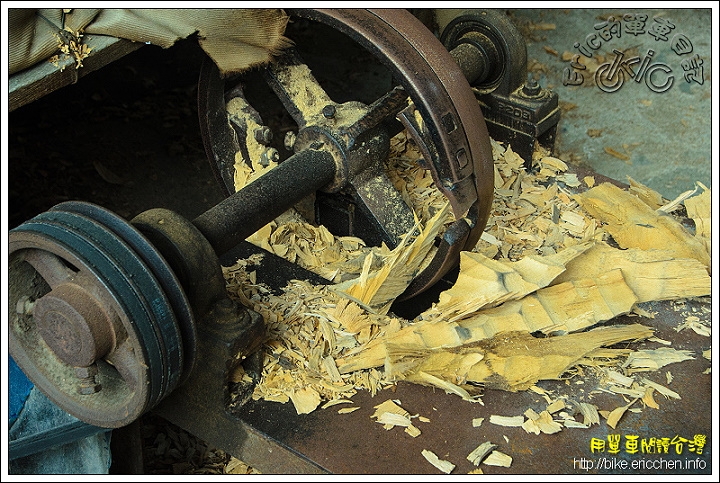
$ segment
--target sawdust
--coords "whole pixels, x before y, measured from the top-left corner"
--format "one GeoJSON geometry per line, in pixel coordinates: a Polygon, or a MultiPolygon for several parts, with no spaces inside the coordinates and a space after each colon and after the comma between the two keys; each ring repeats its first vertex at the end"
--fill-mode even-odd
{"type": "Polygon", "coordinates": [[[76,30],[66,26],[59,34],[53,34],[57,42],[57,48],[60,50],[61,54],[57,54],[51,57],[49,61],[62,72],[67,64],[64,59],[72,59],[75,63],[75,69],[80,69],[83,65],[83,60],[89,56],[93,48],[83,42],[84,33],[82,29],[76,30]],[[63,64],[60,63],[62,55],[63,64]]]}
{"type": "MultiPolygon", "coordinates": [[[[312,411],[326,401],[347,401],[360,389],[373,395],[401,380],[434,386],[479,403],[483,386],[515,391],[531,389],[538,380],[557,379],[586,367],[616,367],[615,383],[602,389],[633,400],[613,410],[599,410],[595,405],[574,401],[549,401],[547,410],[519,417],[527,432],[552,434],[565,428],[589,428],[604,414],[609,425],[616,425],[637,400],[648,407],[660,407],[653,394],[672,394],[653,381],[633,379],[635,373],[657,370],[670,363],[684,360],[682,351],[656,353],[606,348],[618,342],[651,339],[653,330],[640,324],[594,328],[597,324],[635,310],[637,302],[709,295],[709,255],[700,239],[710,232],[701,208],[695,208],[697,235],[686,233],[679,222],[656,206],[665,200],[635,182],[629,191],[583,179],[588,192],[576,194],[581,184],[562,160],[536,151],[531,171],[524,169],[524,160],[509,148],[492,141],[495,164],[495,198],[486,230],[474,249],[462,254],[461,271],[455,286],[441,295],[439,302],[412,321],[395,316],[387,308],[412,278],[428,244],[449,220],[446,201],[433,186],[429,173],[417,165],[418,152],[402,133],[391,142],[391,179],[417,217],[417,230],[393,251],[385,247],[367,247],[356,239],[343,239],[299,219],[285,224],[277,220],[250,240],[335,282],[336,286],[320,287],[294,280],[278,295],[252,281],[242,259],[235,267],[224,267],[230,293],[264,316],[268,328],[262,377],[252,398],[294,403],[299,413],[312,411]],[[646,247],[624,232],[623,218],[639,219],[658,230],[657,242],[646,247]],[[541,331],[550,337],[536,338],[529,334],[541,331]],[[667,232],[678,241],[669,248],[667,232]]],[[[383,423],[410,427],[408,415],[384,416],[383,423]]],[[[509,465],[512,458],[500,455],[496,464],[509,465]]],[[[492,465],[491,453],[483,463],[492,465]]]]}

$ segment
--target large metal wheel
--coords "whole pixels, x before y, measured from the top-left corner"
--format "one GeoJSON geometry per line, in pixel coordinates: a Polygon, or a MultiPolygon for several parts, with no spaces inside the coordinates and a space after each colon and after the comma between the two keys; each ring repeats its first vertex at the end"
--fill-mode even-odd
{"type": "MultiPolygon", "coordinates": [[[[380,62],[391,72],[395,85],[373,102],[364,103],[357,100],[335,101],[313,75],[296,48],[279,57],[265,69],[263,77],[296,125],[297,135],[292,145],[294,156],[307,149],[326,149],[333,153],[337,165],[332,182],[318,191],[328,193],[349,192],[381,232],[381,240],[392,246],[413,224],[413,214],[378,168],[388,153],[381,147],[375,149],[370,160],[362,159],[360,168],[352,166],[352,160],[358,157],[357,144],[379,138],[379,128],[386,137],[405,128],[423,153],[423,165],[432,172],[436,186],[449,200],[457,221],[448,229],[433,262],[417,277],[400,299],[406,299],[425,291],[458,263],[460,251],[473,248],[485,228],[493,198],[493,163],[489,137],[482,113],[468,82],[457,64],[439,40],[413,14],[401,9],[288,9],[291,19],[301,19],[333,29],[345,35],[380,62]]],[[[260,109],[249,104],[246,97],[247,83],[244,76],[223,78],[213,63],[209,61],[203,66],[199,86],[199,108],[201,129],[208,157],[219,181],[229,196],[235,192],[234,181],[236,154],[241,153],[244,158],[257,156],[283,163],[279,151],[269,144],[275,134],[264,124],[260,109]]]]}
{"type": "Polygon", "coordinates": [[[162,257],[142,235],[124,220],[98,206],[80,202],[66,202],[14,228],[9,235],[9,351],[20,367],[34,384],[61,408],[87,423],[102,427],[115,428],[128,424],[153,407],[183,381],[192,369],[196,350],[195,324],[190,306],[178,281],[162,257]]]}

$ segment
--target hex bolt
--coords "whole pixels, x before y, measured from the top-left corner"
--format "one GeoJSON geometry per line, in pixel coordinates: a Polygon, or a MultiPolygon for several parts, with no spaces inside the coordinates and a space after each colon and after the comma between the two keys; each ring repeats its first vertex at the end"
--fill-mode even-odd
{"type": "Polygon", "coordinates": [[[259,162],[261,166],[266,167],[272,162],[278,162],[280,158],[279,153],[276,148],[270,148],[264,152],[261,156],[259,162]]]}
{"type": "Polygon", "coordinates": [[[297,137],[296,133],[292,131],[288,131],[285,135],[284,141],[284,145],[286,149],[291,151],[293,148],[297,137]]]}
{"type": "Polygon", "coordinates": [[[328,104],[322,109],[322,113],[324,117],[328,119],[332,119],[335,117],[336,113],[336,109],[334,105],[330,104],[328,104]]]}
{"type": "Polygon", "coordinates": [[[264,145],[268,145],[272,140],[273,134],[269,127],[265,126],[258,127],[254,131],[254,137],[256,141],[264,145]]]}
{"type": "Polygon", "coordinates": [[[85,367],[75,367],[75,373],[79,380],[80,378],[80,383],[77,390],[80,395],[90,395],[99,392],[102,388],[101,384],[97,382],[96,378],[98,373],[97,364],[93,364],[85,367]]]}
{"type": "Polygon", "coordinates": [[[522,89],[523,94],[528,97],[535,97],[539,95],[541,91],[541,88],[537,81],[533,78],[530,78],[524,85],[522,89]]]}

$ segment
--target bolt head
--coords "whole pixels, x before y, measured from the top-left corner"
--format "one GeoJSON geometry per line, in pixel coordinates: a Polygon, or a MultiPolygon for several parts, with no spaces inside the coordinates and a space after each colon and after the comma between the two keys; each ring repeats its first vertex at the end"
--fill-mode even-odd
{"type": "Polygon", "coordinates": [[[323,108],[322,112],[324,117],[328,119],[330,119],[334,118],[336,113],[336,109],[334,105],[328,104],[323,108]]]}
{"type": "Polygon", "coordinates": [[[76,376],[79,378],[89,378],[97,376],[98,372],[97,365],[93,364],[89,366],[76,367],[74,368],[76,376]]]}
{"type": "Polygon", "coordinates": [[[539,95],[541,91],[541,87],[536,80],[531,78],[524,85],[522,89],[523,94],[529,97],[534,97],[539,95]]]}
{"type": "Polygon", "coordinates": [[[101,384],[97,383],[93,384],[88,385],[84,384],[79,385],[77,390],[79,394],[84,395],[91,395],[100,392],[102,388],[101,384]]]}
{"type": "Polygon", "coordinates": [[[272,141],[273,135],[272,131],[266,126],[262,126],[254,130],[254,136],[257,141],[262,144],[267,145],[272,141]]]}

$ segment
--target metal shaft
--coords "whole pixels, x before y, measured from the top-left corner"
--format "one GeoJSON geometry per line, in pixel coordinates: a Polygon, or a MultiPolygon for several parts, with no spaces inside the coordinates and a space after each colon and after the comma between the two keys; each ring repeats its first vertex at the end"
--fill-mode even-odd
{"type": "Polygon", "coordinates": [[[307,196],[333,181],[336,171],[336,165],[333,157],[329,152],[306,149],[292,156],[248,185],[197,217],[192,222],[209,242],[219,257],[307,196]]]}

